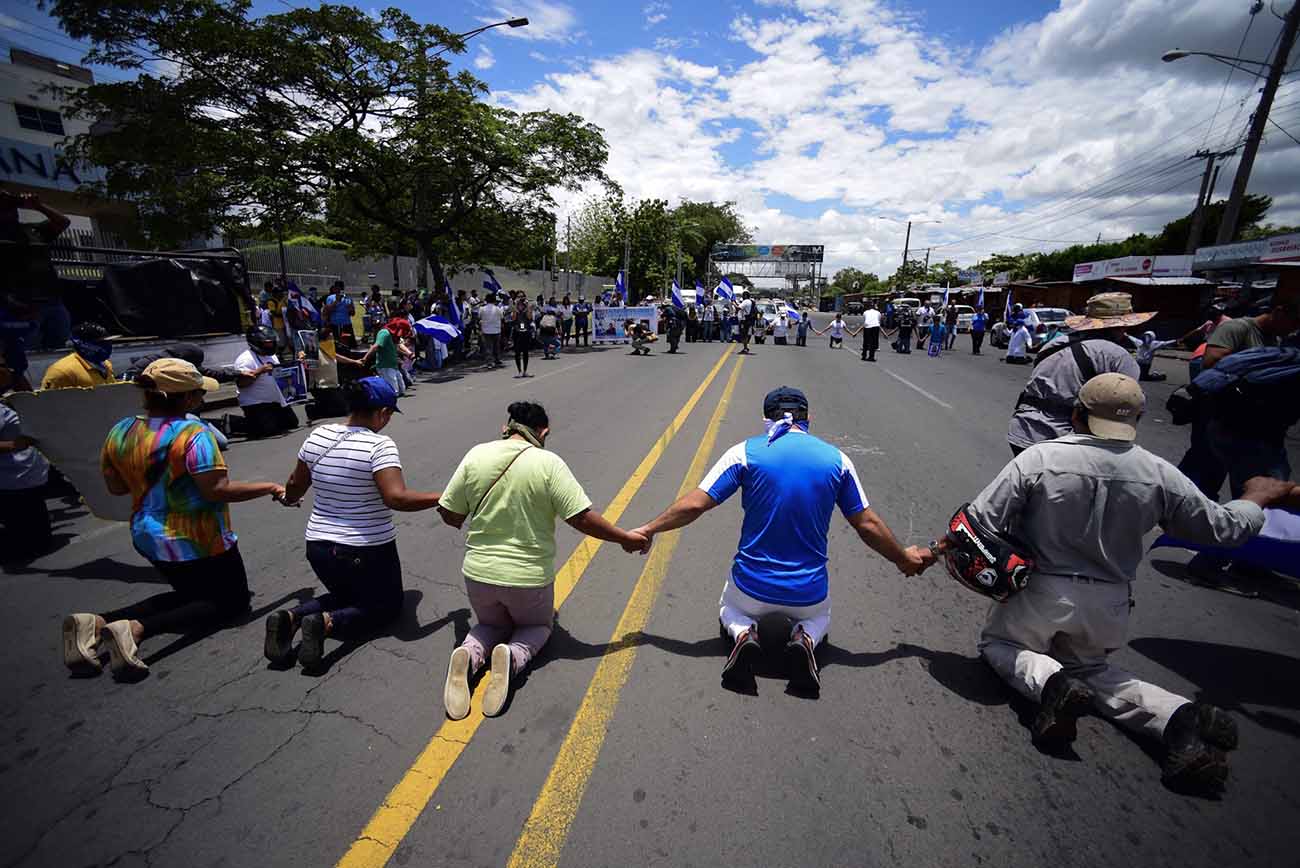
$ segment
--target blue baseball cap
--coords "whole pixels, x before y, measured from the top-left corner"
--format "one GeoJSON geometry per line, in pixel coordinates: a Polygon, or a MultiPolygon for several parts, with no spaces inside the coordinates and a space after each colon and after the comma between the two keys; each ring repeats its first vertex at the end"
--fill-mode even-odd
{"type": "Polygon", "coordinates": [[[398,395],[394,390],[385,380],[378,376],[368,376],[355,381],[364,391],[366,399],[366,408],[371,409],[389,408],[400,414],[401,410],[397,407],[398,395]]]}
{"type": "Polygon", "coordinates": [[[808,410],[808,402],[804,393],[797,388],[786,386],[780,386],[767,394],[764,400],[763,410],[765,418],[772,419],[778,419],[786,412],[790,412],[797,417],[801,414],[806,417],[808,410]]]}

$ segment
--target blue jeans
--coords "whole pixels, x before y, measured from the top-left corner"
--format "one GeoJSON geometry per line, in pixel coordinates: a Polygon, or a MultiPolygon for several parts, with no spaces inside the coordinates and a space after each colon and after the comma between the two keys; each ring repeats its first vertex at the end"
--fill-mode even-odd
{"type": "Polygon", "coordinates": [[[296,621],[310,614],[330,613],[335,631],[356,636],[362,636],[394,620],[400,615],[403,603],[402,573],[396,541],[372,546],[353,546],[323,541],[307,541],[306,556],[312,568],[328,592],[290,610],[296,621]]]}

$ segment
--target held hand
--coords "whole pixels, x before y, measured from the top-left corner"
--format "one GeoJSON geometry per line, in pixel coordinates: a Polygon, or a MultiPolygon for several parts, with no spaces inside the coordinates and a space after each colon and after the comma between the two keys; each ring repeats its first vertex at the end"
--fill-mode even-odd
{"type": "Polygon", "coordinates": [[[633,539],[623,544],[624,550],[629,553],[647,554],[651,548],[653,543],[653,534],[647,533],[642,526],[629,532],[633,539]]]}
{"type": "MultiPolygon", "coordinates": [[[[269,495],[275,502],[285,503],[286,490],[283,485],[273,484],[268,484],[269,490],[269,495]]],[[[285,505],[290,505],[286,503],[285,505]]]]}
{"type": "Polygon", "coordinates": [[[928,549],[923,549],[917,546],[911,546],[904,550],[903,555],[895,564],[903,575],[909,577],[917,575],[924,571],[928,566],[934,562],[934,558],[928,549]]]}
{"type": "Polygon", "coordinates": [[[1270,506],[1289,499],[1293,494],[1293,484],[1288,481],[1262,476],[1257,476],[1246,480],[1243,491],[1243,499],[1250,500],[1262,506],[1270,506]]]}

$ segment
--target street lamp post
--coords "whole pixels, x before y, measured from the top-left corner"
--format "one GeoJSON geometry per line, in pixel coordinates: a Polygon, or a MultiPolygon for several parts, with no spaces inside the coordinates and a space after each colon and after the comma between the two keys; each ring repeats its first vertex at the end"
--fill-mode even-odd
{"type": "Polygon", "coordinates": [[[1296,1],[1284,20],[1283,30],[1271,64],[1207,52],[1187,51],[1177,49],[1164,53],[1162,61],[1170,62],[1189,56],[1205,56],[1236,68],[1242,63],[1269,68],[1258,106],[1252,118],[1242,155],[1216,240],[1217,245],[1229,243],[1234,239],[1250,176],[1277,89],[1300,28],[1300,0],[1296,1]]]}

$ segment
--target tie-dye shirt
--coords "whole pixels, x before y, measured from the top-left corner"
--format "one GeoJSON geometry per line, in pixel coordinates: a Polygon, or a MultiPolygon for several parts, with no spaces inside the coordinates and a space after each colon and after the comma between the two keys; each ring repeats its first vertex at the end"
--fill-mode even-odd
{"type": "Polygon", "coordinates": [[[204,500],[192,476],[227,467],[216,441],[204,423],[183,418],[130,417],[120,421],[110,431],[101,454],[101,467],[114,469],[133,496],[132,535],[136,550],[150,561],[189,561],[219,555],[237,544],[227,504],[204,500]]]}

